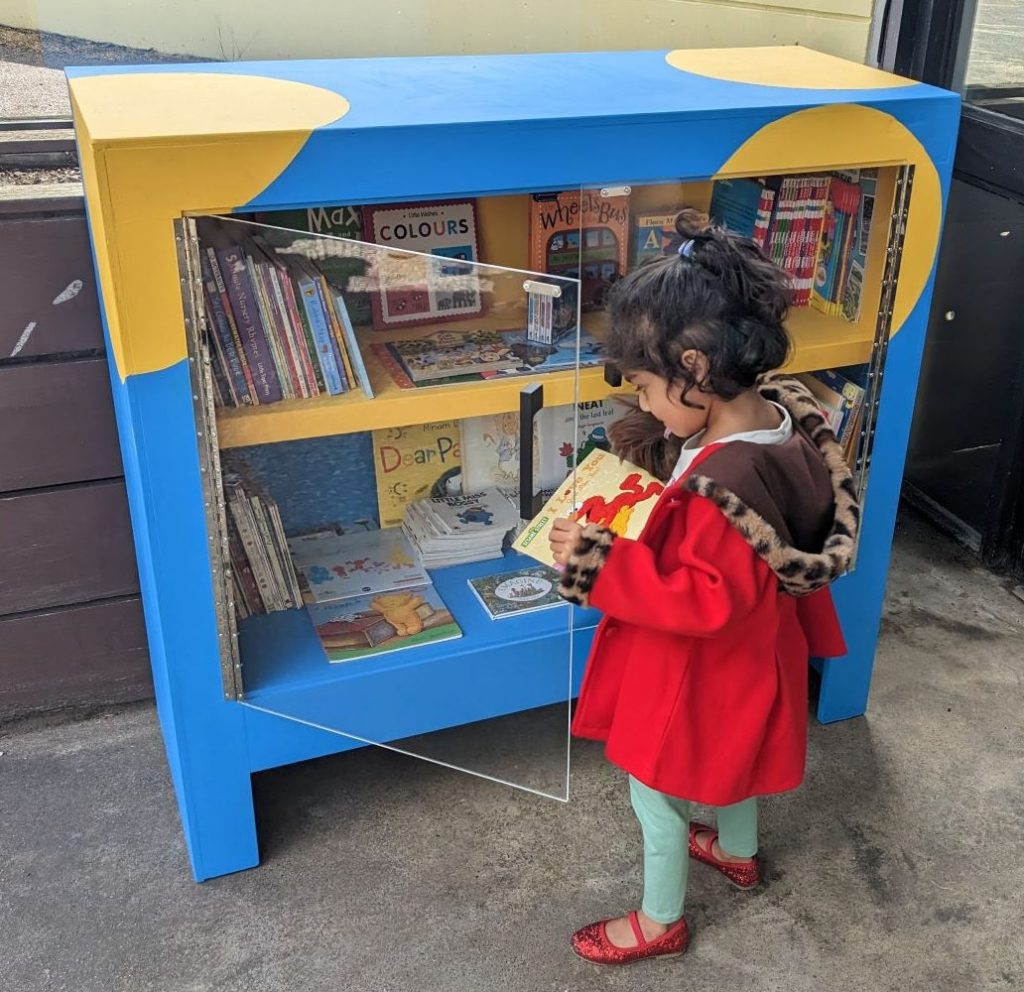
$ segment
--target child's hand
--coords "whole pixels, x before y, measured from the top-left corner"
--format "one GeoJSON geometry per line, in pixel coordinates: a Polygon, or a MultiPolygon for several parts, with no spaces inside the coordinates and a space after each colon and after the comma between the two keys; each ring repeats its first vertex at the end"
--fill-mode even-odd
{"type": "Polygon", "coordinates": [[[554,521],[549,537],[549,542],[554,559],[558,565],[564,567],[567,563],[577,544],[582,534],[582,528],[577,522],[562,518],[554,521]]]}

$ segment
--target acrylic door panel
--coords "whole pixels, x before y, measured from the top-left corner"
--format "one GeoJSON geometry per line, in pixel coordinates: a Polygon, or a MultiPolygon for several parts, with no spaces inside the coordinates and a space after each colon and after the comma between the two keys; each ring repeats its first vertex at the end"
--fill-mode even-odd
{"type": "Polygon", "coordinates": [[[480,263],[457,243],[434,253],[421,253],[228,218],[196,218],[190,256],[203,284],[208,378],[219,442],[215,468],[224,490],[219,521],[234,575],[224,587],[226,614],[249,614],[237,625],[238,677],[229,689],[245,707],[557,798],[568,796],[568,736],[574,611],[557,596],[557,575],[508,545],[520,526],[518,417],[524,396],[539,387],[573,411],[579,396],[579,281],[480,263]]]}

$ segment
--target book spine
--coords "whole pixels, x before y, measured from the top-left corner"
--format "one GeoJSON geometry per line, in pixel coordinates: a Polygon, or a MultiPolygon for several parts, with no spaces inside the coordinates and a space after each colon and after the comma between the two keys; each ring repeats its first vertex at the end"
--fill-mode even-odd
{"type": "Polygon", "coordinates": [[[328,393],[312,331],[305,316],[303,308],[297,299],[294,278],[289,271],[281,271],[281,283],[290,319],[297,334],[301,336],[305,346],[304,351],[309,363],[308,373],[316,387],[316,395],[328,393]]]}
{"type": "Polygon", "coordinates": [[[319,376],[323,383],[322,392],[329,395],[334,395],[335,391],[331,388],[328,371],[323,358],[318,347],[303,303],[301,290],[297,281],[295,285],[298,313],[305,333],[308,337],[310,343],[311,353],[314,357],[319,376]]]}
{"type": "Polygon", "coordinates": [[[761,192],[754,229],[753,240],[764,251],[767,240],[775,194],[773,190],[767,187],[763,187],[761,192]]]}
{"type": "Polygon", "coordinates": [[[247,254],[246,259],[251,281],[267,334],[268,341],[276,364],[284,396],[289,399],[301,395],[296,376],[296,370],[272,308],[266,285],[266,274],[262,265],[251,255],[247,254]]]}
{"type": "Polygon", "coordinates": [[[347,352],[340,325],[333,306],[329,286],[325,278],[321,275],[317,278],[316,283],[320,305],[325,315],[332,345],[332,349],[342,377],[344,387],[346,391],[352,390],[356,386],[352,367],[347,352]]]}
{"type": "Polygon", "coordinates": [[[228,519],[228,529],[229,551],[232,564],[233,576],[237,584],[237,590],[249,614],[258,614],[266,612],[258,584],[247,556],[232,514],[228,519]]]}
{"type": "Polygon", "coordinates": [[[794,294],[793,299],[794,305],[799,305],[803,290],[803,281],[806,267],[807,237],[807,232],[810,222],[810,210],[813,194],[813,183],[811,179],[805,178],[801,186],[798,212],[799,212],[792,254],[791,281],[794,294]]]}
{"type": "Polygon", "coordinates": [[[272,591],[275,609],[279,610],[287,608],[287,599],[285,593],[285,579],[270,524],[267,508],[258,496],[248,496],[248,502],[252,519],[255,523],[258,540],[266,561],[269,567],[272,581],[272,591]]]}
{"type": "Polygon", "coordinates": [[[772,261],[778,265],[781,261],[781,247],[785,239],[785,233],[788,229],[788,214],[789,210],[788,191],[789,180],[787,178],[780,186],[776,195],[775,212],[769,237],[767,252],[772,261]]]}
{"type": "Polygon", "coordinates": [[[205,254],[208,260],[210,269],[235,348],[246,383],[250,405],[258,402],[256,386],[244,350],[219,262],[214,248],[206,247],[205,254]]]}
{"type": "Polygon", "coordinates": [[[237,402],[229,382],[223,366],[223,360],[219,351],[215,350],[211,358],[213,396],[214,406],[219,407],[237,406],[237,402]]]}
{"type": "Polygon", "coordinates": [[[275,547],[281,566],[285,582],[284,590],[290,607],[299,609],[302,605],[302,595],[299,582],[292,559],[288,551],[287,539],[279,509],[275,503],[271,501],[266,504],[266,508],[270,526],[275,540],[275,547]]]}
{"type": "Polygon", "coordinates": [[[215,350],[222,360],[222,369],[230,387],[234,406],[251,404],[247,383],[242,366],[213,275],[210,269],[210,262],[206,253],[200,252],[200,262],[204,288],[204,301],[210,328],[212,332],[209,336],[212,340],[215,350]]]}
{"type": "Polygon", "coordinates": [[[336,364],[325,317],[319,306],[319,296],[313,278],[303,275],[299,281],[300,297],[316,344],[318,357],[323,370],[328,393],[332,395],[338,395],[344,392],[340,371],[336,364]]]}
{"type": "Polygon", "coordinates": [[[802,239],[805,220],[804,213],[803,186],[795,188],[792,212],[792,218],[783,254],[783,269],[789,277],[790,286],[795,287],[795,277],[798,261],[799,245],[802,239]]]}
{"type": "Polygon", "coordinates": [[[386,344],[371,344],[371,351],[392,380],[400,389],[415,389],[415,384],[403,366],[394,356],[386,344]]]}
{"type": "Polygon", "coordinates": [[[226,287],[248,365],[252,375],[256,398],[259,403],[269,403],[281,400],[283,396],[281,384],[273,359],[265,329],[262,324],[253,288],[249,279],[248,269],[241,249],[235,246],[218,250],[217,257],[223,272],[227,274],[226,287]]]}
{"type": "Polygon", "coordinates": [[[238,400],[233,383],[227,358],[224,354],[221,342],[213,326],[214,320],[211,304],[204,287],[203,293],[204,301],[204,310],[207,332],[208,349],[213,373],[213,379],[215,387],[215,405],[222,406],[239,406],[238,400]]]}
{"type": "Polygon", "coordinates": [[[797,306],[805,307],[809,304],[814,275],[815,264],[823,219],[824,196],[826,180],[816,176],[811,189],[811,196],[808,208],[808,219],[801,254],[801,262],[797,306]]]}
{"type": "Polygon", "coordinates": [[[316,379],[306,346],[305,336],[292,320],[284,288],[287,277],[278,264],[274,263],[267,270],[270,287],[273,291],[276,309],[280,316],[281,324],[286,334],[295,358],[300,382],[304,390],[303,395],[307,397],[318,395],[316,379]]]}
{"type": "Polygon", "coordinates": [[[356,377],[368,399],[374,398],[374,392],[370,379],[344,297],[339,294],[334,294],[335,307],[348,347],[348,351],[353,362],[356,377]]]}
{"type": "Polygon", "coordinates": [[[268,564],[261,554],[248,501],[243,491],[236,489],[228,494],[227,504],[229,512],[234,523],[247,560],[256,583],[263,612],[269,612],[273,607],[272,581],[268,564]]]}

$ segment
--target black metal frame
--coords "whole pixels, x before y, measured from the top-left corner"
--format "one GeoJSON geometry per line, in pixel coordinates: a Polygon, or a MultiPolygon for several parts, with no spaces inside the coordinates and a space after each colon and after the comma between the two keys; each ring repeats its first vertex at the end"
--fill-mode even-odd
{"type": "MultiPolygon", "coordinates": [[[[883,68],[935,85],[962,91],[969,51],[977,0],[889,0],[879,38],[878,62],[883,68]]],[[[981,87],[966,92],[954,165],[954,177],[980,188],[1024,203],[1024,119],[992,109],[992,104],[1019,98],[1024,94],[1018,87],[995,91],[981,87]]],[[[1020,355],[1007,356],[1009,362],[1021,363],[1011,409],[1017,412],[1003,441],[985,527],[980,540],[980,554],[986,565],[1024,575],[1024,348],[1020,355]]]]}

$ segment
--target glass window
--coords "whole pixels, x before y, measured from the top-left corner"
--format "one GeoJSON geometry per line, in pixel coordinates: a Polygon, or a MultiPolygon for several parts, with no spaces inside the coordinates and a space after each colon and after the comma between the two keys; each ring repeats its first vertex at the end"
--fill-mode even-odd
{"type": "Polygon", "coordinates": [[[1024,4],[1017,0],[978,0],[968,50],[964,90],[965,98],[971,103],[1019,118],[1024,118],[1024,4]]]}

